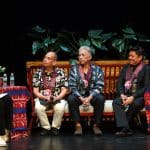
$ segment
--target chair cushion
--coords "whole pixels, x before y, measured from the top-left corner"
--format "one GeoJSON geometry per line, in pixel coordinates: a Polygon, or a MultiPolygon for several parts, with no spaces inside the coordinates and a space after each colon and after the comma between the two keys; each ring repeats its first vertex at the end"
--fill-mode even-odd
{"type": "MultiPolygon", "coordinates": [[[[114,100],[106,100],[104,106],[104,112],[113,112],[112,101],[114,100]]],[[[79,108],[81,113],[84,112],[82,113],[87,113],[85,112],[90,113],[91,112],[92,114],[93,110],[93,106],[91,104],[88,109],[89,110],[85,110],[82,104],[81,106],[80,104],[79,108]]],[[[69,112],[68,103],[65,108],[65,113],[68,113],[69,112]]]]}

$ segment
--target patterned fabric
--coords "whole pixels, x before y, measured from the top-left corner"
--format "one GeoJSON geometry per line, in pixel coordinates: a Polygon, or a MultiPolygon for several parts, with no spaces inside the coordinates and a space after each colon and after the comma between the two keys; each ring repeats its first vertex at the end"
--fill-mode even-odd
{"type": "Polygon", "coordinates": [[[10,86],[6,87],[1,87],[0,89],[0,93],[8,93],[8,95],[10,95],[13,101],[13,125],[11,133],[11,138],[14,139],[16,138],[28,136],[27,127],[27,123],[26,108],[26,104],[30,97],[30,94],[28,90],[25,86],[10,86]]]}
{"type": "Polygon", "coordinates": [[[79,72],[79,65],[76,65],[72,66],[70,71],[69,78],[69,87],[72,93],[73,93],[78,96],[83,96],[87,94],[88,91],[88,94],[94,95],[96,94],[103,93],[104,81],[104,74],[101,68],[100,67],[93,64],[91,66],[91,74],[92,74],[88,84],[88,88],[87,86],[86,88],[83,80],[79,72]]]}
{"type": "Polygon", "coordinates": [[[126,91],[124,85],[124,84],[126,80],[126,73],[129,66],[129,64],[125,65],[121,71],[117,81],[116,91],[117,95],[117,97],[120,97],[120,94],[126,94],[134,96],[134,98],[143,97],[146,90],[148,88],[150,84],[150,66],[147,64],[144,65],[144,66],[139,73],[136,79],[136,91],[134,92],[132,91],[132,87],[130,90],[126,91]]]}
{"type": "MultiPolygon", "coordinates": [[[[59,95],[61,91],[61,87],[68,87],[68,83],[67,78],[63,69],[61,68],[57,68],[55,69],[56,77],[55,82],[55,86],[53,90],[53,96],[55,96],[59,95]]],[[[40,88],[40,92],[44,94],[44,91],[47,90],[43,87],[45,87],[44,84],[42,74],[43,70],[42,68],[40,69],[36,72],[34,73],[32,83],[33,81],[32,85],[33,83],[33,87],[38,87],[40,88]]],[[[53,76],[53,72],[51,73],[49,73],[45,72],[45,77],[48,83],[49,82],[51,81],[53,76]]]]}
{"type": "Polygon", "coordinates": [[[138,66],[137,65],[135,69],[133,69],[134,67],[130,65],[129,66],[127,69],[126,74],[126,80],[125,85],[125,89],[128,90],[132,87],[133,81],[137,78],[138,74],[141,70],[143,68],[144,64],[142,61],[138,66]]]}
{"type": "Polygon", "coordinates": [[[150,134],[150,88],[148,88],[144,95],[145,103],[146,114],[147,124],[147,130],[150,134]]]}

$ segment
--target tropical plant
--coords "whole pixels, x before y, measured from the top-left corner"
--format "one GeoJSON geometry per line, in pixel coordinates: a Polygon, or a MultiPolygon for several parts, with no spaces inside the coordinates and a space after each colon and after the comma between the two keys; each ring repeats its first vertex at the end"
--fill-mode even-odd
{"type": "Polygon", "coordinates": [[[112,45],[119,53],[122,57],[122,58],[126,59],[127,57],[128,52],[129,48],[133,46],[134,45],[143,45],[150,42],[150,37],[145,36],[147,35],[137,33],[130,27],[126,26],[128,27],[123,28],[121,34],[117,34],[117,35],[112,41],[112,45]]]}
{"type": "MultiPolygon", "coordinates": [[[[83,45],[86,45],[91,47],[92,49],[93,55],[98,56],[97,53],[99,52],[108,53],[111,51],[113,51],[118,54],[118,58],[123,59],[127,59],[128,49],[135,44],[146,43],[150,42],[150,39],[144,35],[135,32],[132,28],[127,26],[128,27],[123,28],[121,32],[120,33],[112,32],[106,33],[102,30],[89,30],[87,34],[87,35],[81,37],[81,36],[74,32],[67,31],[63,31],[55,33],[50,32],[50,29],[44,29],[40,26],[36,26],[32,29],[33,33],[29,35],[33,37],[34,37],[33,43],[32,46],[32,52],[34,56],[39,50],[44,50],[42,51],[46,52],[50,50],[56,51],[56,52],[61,54],[61,58],[62,57],[64,53],[65,57],[67,54],[67,59],[76,59],[78,54],[78,48],[83,45]]],[[[108,58],[106,59],[112,59],[110,58],[112,57],[108,58]]]]}
{"type": "Polygon", "coordinates": [[[4,73],[6,69],[6,67],[2,66],[0,66],[0,74],[4,73]]]}

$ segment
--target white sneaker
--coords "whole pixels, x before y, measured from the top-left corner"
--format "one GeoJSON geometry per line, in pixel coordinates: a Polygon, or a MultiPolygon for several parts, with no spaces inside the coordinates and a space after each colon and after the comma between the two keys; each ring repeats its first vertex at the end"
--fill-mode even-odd
{"type": "Polygon", "coordinates": [[[6,142],[5,142],[1,136],[0,137],[0,147],[5,146],[7,146],[6,142]]]}

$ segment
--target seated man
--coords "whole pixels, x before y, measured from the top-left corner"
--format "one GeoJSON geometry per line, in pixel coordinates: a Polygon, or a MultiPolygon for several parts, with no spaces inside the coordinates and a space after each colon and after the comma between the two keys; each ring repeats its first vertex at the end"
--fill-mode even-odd
{"type": "Polygon", "coordinates": [[[104,80],[104,75],[102,69],[98,66],[94,64],[91,63],[92,55],[92,53],[90,47],[86,46],[82,46],[79,50],[79,64],[72,66],[70,71],[69,80],[69,87],[71,92],[68,97],[68,99],[69,109],[72,117],[76,125],[76,129],[74,133],[76,135],[82,135],[82,127],[80,121],[80,117],[79,104],[87,107],[90,103],[94,108],[94,121],[93,130],[95,135],[102,135],[102,131],[100,130],[99,126],[101,122],[105,99],[103,94],[104,80]]]}
{"type": "Polygon", "coordinates": [[[43,60],[43,68],[42,68],[36,72],[35,73],[33,76],[33,92],[36,98],[35,99],[35,109],[37,113],[38,118],[39,118],[42,129],[41,133],[39,134],[44,135],[49,134],[50,128],[52,134],[57,135],[59,134],[59,130],[61,125],[62,118],[64,113],[65,107],[67,103],[65,99],[64,99],[68,91],[67,86],[68,88],[68,82],[63,69],[59,68],[56,67],[56,64],[57,56],[55,52],[48,52],[45,56],[43,60]],[[54,113],[52,122],[52,126],[50,125],[47,114],[46,113],[47,107],[49,103],[53,103],[53,107],[54,113]]]}
{"type": "Polygon", "coordinates": [[[7,146],[7,143],[10,137],[10,131],[12,126],[13,112],[13,102],[11,98],[7,95],[3,95],[0,99],[0,147],[3,146],[7,146]]]}
{"type": "Polygon", "coordinates": [[[117,86],[116,89],[117,93],[117,97],[113,102],[113,107],[115,114],[116,124],[118,131],[116,134],[118,136],[123,136],[132,135],[133,133],[131,129],[131,127],[133,119],[139,112],[144,106],[144,93],[150,84],[150,68],[148,64],[144,64],[143,60],[144,56],[143,55],[144,51],[141,47],[137,46],[138,47],[133,47],[129,50],[129,54],[128,59],[129,59],[129,63],[124,66],[121,72],[117,82],[117,86]]]}

